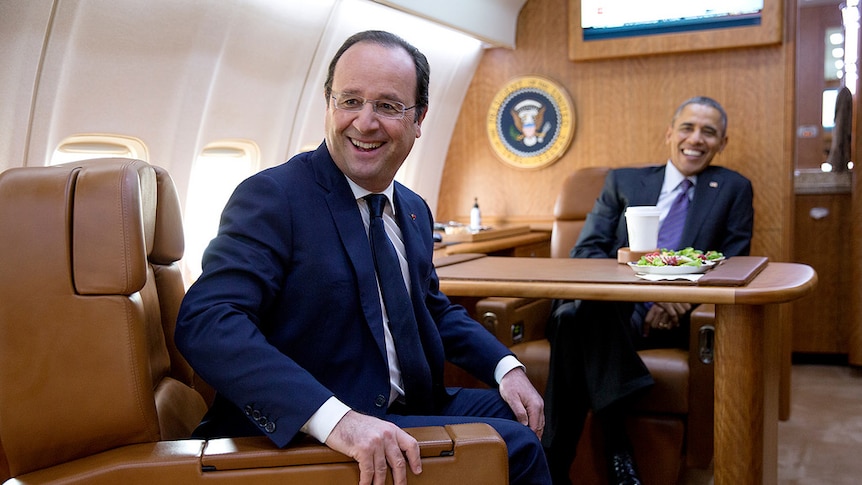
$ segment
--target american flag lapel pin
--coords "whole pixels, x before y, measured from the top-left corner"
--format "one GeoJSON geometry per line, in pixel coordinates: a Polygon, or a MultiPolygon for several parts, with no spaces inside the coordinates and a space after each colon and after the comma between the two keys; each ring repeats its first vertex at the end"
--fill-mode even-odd
{"type": "Polygon", "coordinates": [[[717,188],[718,186],[718,182],[714,181],[710,181],[709,183],[709,187],[713,188],[717,188]]]}
{"type": "Polygon", "coordinates": [[[413,213],[410,214],[412,220],[415,221],[416,219],[416,215],[413,213]]]}

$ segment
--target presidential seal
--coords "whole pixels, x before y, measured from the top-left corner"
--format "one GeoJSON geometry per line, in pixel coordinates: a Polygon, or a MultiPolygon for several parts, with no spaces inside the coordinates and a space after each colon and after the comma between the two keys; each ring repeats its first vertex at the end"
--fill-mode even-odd
{"type": "Polygon", "coordinates": [[[564,154],[572,140],[574,132],[574,112],[571,101],[566,92],[553,82],[547,79],[535,76],[528,76],[514,79],[501,89],[495,97],[490,107],[487,118],[487,130],[492,147],[499,158],[508,165],[520,168],[540,168],[552,164],[564,154]]]}

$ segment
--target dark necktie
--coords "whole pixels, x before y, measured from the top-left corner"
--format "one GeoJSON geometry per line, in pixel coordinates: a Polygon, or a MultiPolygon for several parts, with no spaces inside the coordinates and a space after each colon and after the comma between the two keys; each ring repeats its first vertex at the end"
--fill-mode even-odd
{"type": "Polygon", "coordinates": [[[692,182],[686,178],[680,184],[681,190],[672,203],[669,211],[660,228],[658,236],[658,247],[674,250],[678,250],[685,222],[687,211],[689,205],[688,190],[692,186],[692,182]]]}
{"type": "Polygon", "coordinates": [[[421,410],[431,403],[431,376],[429,367],[422,348],[417,323],[410,298],[406,289],[397,254],[386,232],[382,216],[387,196],[380,194],[371,194],[365,197],[368,203],[370,214],[369,237],[384,303],[389,320],[389,324],[398,357],[405,394],[404,398],[411,409],[421,410]]]}

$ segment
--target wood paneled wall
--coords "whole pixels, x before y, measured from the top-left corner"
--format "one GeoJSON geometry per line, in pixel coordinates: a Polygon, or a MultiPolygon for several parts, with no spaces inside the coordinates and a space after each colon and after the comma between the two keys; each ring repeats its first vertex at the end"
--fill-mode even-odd
{"type": "Polygon", "coordinates": [[[613,167],[665,163],[669,153],[664,140],[671,115],[680,102],[694,95],[708,95],[721,102],[729,113],[729,147],[712,162],[739,171],[753,182],[755,193],[755,235],[752,252],[778,260],[788,260],[792,241],[793,128],[795,0],[785,0],[784,43],[774,46],[585,62],[571,62],[567,56],[568,0],[529,0],[520,13],[515,50],[493,49],[486,52],[468,90],[450,146],[443,174],[437,212],[438,221],[467,220],[474,197],[478,197],[486,223],[528,223],[549,227],[556,196],[565,176],[579,167],[607,165],[613,167]],[[485,118],[494,96],[511,78],[526,75],[540,75],[556,81],[567,90],[574,104],[576,124],[574,139],[565,155],[554,164],[538,170],[521,170],[504,165],[493,152],[486,133],[485,118]]]}

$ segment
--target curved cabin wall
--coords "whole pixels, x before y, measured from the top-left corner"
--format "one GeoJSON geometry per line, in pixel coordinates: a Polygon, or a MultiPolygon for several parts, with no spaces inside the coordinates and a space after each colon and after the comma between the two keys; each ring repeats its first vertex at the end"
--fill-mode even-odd
{"type": "Polygon", "coordinates": [[[226,0],[212,1],[148,0],[0,0],[0,128],[0,169],[23,165],[46,165],[60,142],[69,136],[85,133],[116,134],[139,138],[147,147],[151,162],[169,169],[185,203],[192,163],[203,148],[213,141],[229,139],[250,140],[260,148],[260,168],[277,165],[299,151],[314,148],[322,141],[325,104],[322,87],[330,59],[347,36],[365,29],[386,29],[404,37],[425,53],[432,67],[431,107],[423,125],[423,133],[398,176],[403,183],[426,195],[434,209],[449,139],[457,121],[455,117],[481,55],[484,43],[463,33],[368,0],[226,0]]]}
{"type": "MultiPolygon", "coordinates": [[[[778,260],[789,260],[792,240],[794,62],[793,25],[783,25],[785,41],[781,45],[584,62],[568,60],[568,0],[529,0],[520,13],[515,51],[493,49],[485,52],[468,91],[451,142],[441,183],[437,219],[466,221],[475,196],[479,198],[485,223],[511,222],[549,225],[556,196],[565,176],[580,167],[606,165],[612,167],[664,163],[669,153],[663,140],[672,112],[681,101],[695,95],[712,96],[723,104],[729,115],[729,145],[713,162],[739,171],[754,184],[756,218],[752,253],[778,260]],[[574,105],[576,124],[574,139],[564,156],[554,164],[538,170],[521,170],[504,165],[493,152],[486,133],[486,117],[494,96],[511,78],[526,75],[540,75],[554,80],[567,90],[574,105]]],[[[794,18],[795,2],[785,1],[785,19],[794,18]]]]}

